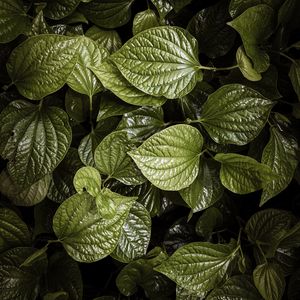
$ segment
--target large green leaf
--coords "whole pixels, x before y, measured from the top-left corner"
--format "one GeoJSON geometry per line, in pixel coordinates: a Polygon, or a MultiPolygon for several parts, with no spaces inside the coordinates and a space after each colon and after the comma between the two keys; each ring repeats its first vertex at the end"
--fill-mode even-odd
{"type": "Polygon", "coordinates": [[[239,16],[232,21],[227,24],[233,27],[239,33],[242,39],[246,54],[251,58],[255,70],[260,73],[265,72],[268,68],[270,64],[268,55],[265,51],[261,49],[260,45],[264,43],[268,37],[272,34],[275,27],[275,17],[274,10],[269,6],[264,4],[260,4],[249,8],[239,16]]]}
{"type": "Polygon", "coordinates": [[[29,18],[26,13],[22,0],[1,0],[0,3],[0,43],[7,43],[13,40],[20,34],[29,32],[31,27],[31,23],[29,18]]]}
{"type": "Polygon", "coordinates": [[[131,6],[134,0],[95,0],[88,3],[84,3],[80,5],[79,9],[85,16],[89,20],[99,27],[110,28],[108,29],[119,27],[125,24],[130,20],[131,14],[131,6]]]}
{"type": "Polygon", "coordinates": [[[167,260],[155,269],[168,277],[182,287],[192,291],[200,293],[203,292],[207,292],[217,286],[223,279],[231,263],[237,254],[236,242],[232,242],[228,244],[214,244],[206,242],[195,242],[186,245],[180,248],[167,260]]]}
{"type": "Polygon", "coordinates": [[[78,57],[77,50],[79,40],[74,38],[60,35],[39,35],[28,39],[14,49],[11,54],[7,64],[7,71],[13,82],[17,87],[19,92],[25,97],[34,100],[40,99],[60,89],[65,83],[69,75],[73,69],[78,57]]]}
{"type": "Polygon", "coordinates": [[[270,139],[268,143],[264,149],[261,161],[272,169],[273,172],[279,176],[278,178],[271,181],[264,185],[260,205],[262,205],[285,189],[290,183],[293,178],[294,173],[298,164],[296,154],[297,156],[298,145],[295,139],[290,136],[285,135],[285,134],[274,127],[270,127],[270,139]]]}
{"type": "Polygon", "coordinates": [[[46,256],[42,259],[35,262],[33,265],[24,267],[20,266],[27,258],[35,252],[35,248],[23,247],[18,247],[9,250],[3,253],[0,257],[0,296],[2,300],[32,300],[37,299],[38,294],[39,290],[39,284],[40,278],[46,270],[47,265],[46,256]]]}
{"type": "Polygon", "coordinates": [[[281,300],[284,293],[285,287],[285,280],[283,271],[281,267],[276,263],[269,263],[271,262],[256,266],[253,272],[253,277],[255,285],[258,290],[262,296],[266,300],[281,300]]]}
{"type": "Polygon", "coordinates": [[[145,207],[141,203],[135,202],[131,208],[128,216],[126,221],[123,226],[122,232],[116,248],[112,254],[112,257],[123,262],[127,263],[140,257],[146,254],[151,234],[151,218],[149,213],[145,207]]]}
{"type": "Polygon", "coordinates": [[[103,63],[99,68],[95,68],[91,67],[90,68],[99,79],[105,88],[109,90],[122,100],[128,103],[133,105],[150,106],[159,106],[165,103],[166,99],[163,97],[157,97],[149,95],[143,92],[135,87],[126,80],[116,66],[112,62],[108,60],[103,63]]]}
{"type": "Polygon", "coordinates": [[[222,144],[228,144],[245,145],[258,136],[258,135],[267,122],[270,111],[273,105],[272,101],[267,99],[254,90],[243,85],[237,84],[230,84],[221,87],[209,96],[208,99],[202,107],[202,114],[199,121],[205,128],[208,132],[211,138],[216,142],[222,144]]]}
{"type": "Polygon", "coordinates": [[[179,191],[181,196],[183,199],[193,211],[194,213],[205,209],[212,205],[219,200],[222,195],[224,190],[219,177],[219,169],[215,162],[205,159],[200,160],[199,172],[196,178],[192,184],[188,187],[184,189],[179,191]]]}
{"type": "Polygon", "coordinates": [[[0,253],[12,248],[20,246],[29,246],[31,242],[31,236],[27,226],[17,214],[13,210],[6,208],[0,208],[0,253]]]}
{"type": "Polygon", "coordinates": [[[300,102],[300,60],[298,60],[293,63],[292,64],[288,75],[289,75],[291,81],[294,89],[298,97],[298,98],[300,102]]]}
{"type": "Polygon", "coordinates": [[[130,150],[134,149],[134,145],[129,140],[126,132],[119,131],[115,131],[110,134],[103,139],[96,149],[94,157],[96,166],[100,171],[102,173],[109,176],[110,178],[114,178],[125,184],[130,185],[136,185],[145,182],[145,179],[131,158],[127,153],[130,150]]]}
{"type": "Polygon", "coordinates": [[[146,178],[154,185],[163,190],[180,190],[189,186],[194,181],[197,176],[199,168],[199,159],[203,143],[203,138],[199,131],[192,126],[180,124],[169,127],[153,135],[149,138],[138,148],[130,152],[129,153],[146,178]]]}
{"type": "Polygon", "coordinates": [[[0,133],[2,141],[0,148],[0,153],[2,157],[9,160],[7,167],[10,177],[21,187],[27,187],[52,172],[64,157],[70,145],[71,139],[71,129],[68,120],[67,114],[61,109],[57,107],[49,107],[32,104],[22,100],[18,100],[10,103],[2,112],[0,116],[0,133]]]}
{"type": "Polygon", "coordinates": [[[230,278],[220,287],[215,288],[209,295],[206,300],[260,300],[262,299],[259,293],[256,288],[252,282],[250,277],[246,275],[237,275],[230,278]]]}
{"type": "Polygon", "coordinates": [[[78,48],[78,58],[74,68],[67,80],[67,84],[74,90],[80,93],[87,95],[91,97],[102,90],[103,88],[102,84],[90,69],[88,68],[89,66],[98,67],[100,66],[102,61],[110,54],[105,48],[98,46],[98,44],[91,39],[87,37],[80,37],[77,41],[81,44],[78,48]]]}
{"type": "Polygon", "coordinates": [[[94,197],[86,193],[76,194],[62,203],[56,212],[53,219],[53,228],[55,233],[70,256],[78,261],[85,262],[93,262],[101,259],[113,252],[118,243],[123,226],[127,218],[130,208],[137,197],[125,197],[106,190],[105,195],[105,199],[113,204],[115,208],[114,216],[108,218],[104,218],[97,207],[94,197]]]}
{"type": "Polygon", "coordinates": [[[253,192],[258,190],[262,188],[268,182],[272,180],[277,177],[272,171],[270,167],[258,162],[254,159],[250,157],[238,154],[230,153],[225,154],[223,153],[219,153],[215,155],[214,159],[221,163],[220,178],[222,183],[226,188],[235,193],[240,194],[245,194],[253,192]]]}
{"type": "Polygon", "coordinates": [[[69,15],[74,11],[81,1],[82,0],[46,0],[47,4],[47,5],[44,10],[44,12],[45,16],[51,19],[58,20],[63,18],[69,15]]]}
{"type": "Polygon", "coordinates": [[[150,9],[146,9],[148,10],[142,11],[140,12],[135,15],[133,22],[133,35],[135,35],[145,30],[150,28],[159,26],[159,21],[154,11],[150,9]]]}
{"type": "Polygon", "coordinates": [[[198,47],[196,39],[183,29],[178,27],[164,26],[146,30],[135,36],[126,42],[121,49],[114,53],[111,58],[126,79],[137,88],[148,94],[155,96],[163,96],[170,99],[174,99],[186,95],[193,89],[197,82],[202,76],[198,59],[198,47]]]}

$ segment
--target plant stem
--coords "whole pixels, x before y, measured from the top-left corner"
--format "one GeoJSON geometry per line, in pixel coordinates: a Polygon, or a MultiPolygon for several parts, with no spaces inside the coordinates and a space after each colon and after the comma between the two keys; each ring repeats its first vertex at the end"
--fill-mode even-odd
{"type": "Polygon", "coordinates": [[[225,67],[219,67],[221,68],[216,67],[200,66],[199,69],[207,70],[216,71],[220,71],[231,70],[239,67],[237,66],[239,65],[233,65],[235,66],[225,67]]]}
{"type": "Polygon", "coordinates": [[[91,128],[91,132],[92,131],[94,130],[93,119],[93,96],[91,95],[89,95],[89,120],[91,128]]]}
{"type": "Polygon", "coordinates": [[[271,50],[271,52],[281,55],[283,57],[284,57],[293,63],[296,63],[296,61],[292,58],[286,54],[280,51],[271,50]]]}

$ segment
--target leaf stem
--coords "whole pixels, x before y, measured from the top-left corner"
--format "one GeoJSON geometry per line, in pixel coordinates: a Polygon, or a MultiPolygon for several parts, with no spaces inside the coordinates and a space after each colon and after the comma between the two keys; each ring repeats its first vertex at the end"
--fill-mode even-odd
{"type": "Polygon", "coordinates": [[[14,85],[14,83],[13,82],[9,83],[11,84],[5,85],[1,88],[5,91],[7,91],[10,87],[14,85]]]}
{"type": "Polygon", "coordinates": [[[238,66],[237,64],[232,66],[226,67],[219,67],[221,68],[216,67],[200,66],[199,69],[207,70],[216,71],[222,71],[231,70],[239,67],[238,66]]]}
{"type": "Polygon", "coordinates": [[[292,58],[286,54],[280,51],[271,50],[272,53],[273,51],[273,53],[281,55],[283,57],[284,57],[293,63],[296,63],[296,61],[292,58]]]}
{"type": "Polygon", "coordinates": [[[91,128],[91,132],[92,131],[94,130],[93,119],[93,97],[90,93],[89,98],[89,120],[91,128]]]}

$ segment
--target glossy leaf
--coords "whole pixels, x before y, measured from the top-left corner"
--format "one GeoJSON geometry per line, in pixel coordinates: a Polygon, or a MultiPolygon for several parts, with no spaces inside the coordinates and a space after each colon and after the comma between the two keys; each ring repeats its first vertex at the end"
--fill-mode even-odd
{"type": "Polygon", "coordinates": [[[165,129],[153,135],[149,138],[138,148],[129,152],[129,154],[133,159],[143,174],[152,184],[161,189],[166,190],[180,190],[190,185],[195,179],[198,173],[199,167],[199,159],[203,142],[202,136],[198,130],[191,126],[182,124],[180,125],[175,125],[165,129]]]}
{"type": "Polygon", "coordinates": [[[223,86],[209,96],[208,99],[202,107],[202,114],[199,121],[205,128],[208,132],[211,138],[216,142],[222,144],[228,144],[245,145],[258,136],[258,135],[267,122],[270,111],[273,105],[272,101],[267,99],[254,90],[243,85],[235,84],[231,84],[223,86]]]}
{"type": "Polygon", "coordinates": [[[44,10],[45,16],[49,18],[54,20],[58,20],[63,18],[71,14],[76,8],[79,4],[81,0],[47,0],[47,5],[44,10]]]}
{"type": "Polygon", "coordinates": [[[147,94],[138,89],[131,84],[126,80],[118,69],[113,63],[109,61],[105,61],[99,68],[95,68],[91,67],[90,68],[99,79],[105,88],[109,90],[122,100],[130,104],[134,105],[147,106],[145,105],[154,106],[159,106],[164,104],[166,100],[164,97],[155,97],[147,94]]]}
{"type": "Polygon", "coordinates": [[[146,30],[135,36],[124,44],[121,49],[112,55],[112,59],[124,77],[133,85],[144,92],[153,96],[163,96],[170,99],[174,99],[186,95],[193,89],[197,82],[202,76],[198,60],[197,41],[186,31],[178,27],[163,26],[146,30]]]}
{"type": "Polygon", "coordinates": [[[20,187],[27,187],[53,171],[65,156],[70,145],[71,139],[71,130],[66,112],[57,107],[41,107],[22,100],[12,102],[2,112],[0,116],[0,132],[2,139],[2,143],[0,147],[0,153],[4,159],[8,159],[7,169],[10,176],[20,187]]]}
{"type": "Polygon", "coordinates": [[[288,75],[289,75],[291,81],[294,89],[298,97],[298,98],[300,102],[300,60],[293,62],[292,64],[288,75]]]}
{"type": "Polygon", "coordinates": [[[154,11],[150,9],[147,9],[147,10],[137,13],[134,18],[133,23],[133,35],[135,35],[147,29],[154,27],[156,27],[160,25],[156,15],[154,11]]]}
{"type": "Polygon", "coordinates": [[[161,21],[162,20],[167,16],[167,15],[173,8],[173,7],[169,0],[151,0],[151,1],[154,5],[159,13],[161,21]]]}
{"type": "Polygon", "coordinates": [[[219,153],[215,155],[214,160],[221,162],[220,177],[221,181],[224,186],[231,191],[238,194],[245,194],[253,192],[263,188],[266,183],[278,177],[272,172],[271,168],[264,164],[258,162],[254,159],[250,157],[232,153],[219,153]]]}

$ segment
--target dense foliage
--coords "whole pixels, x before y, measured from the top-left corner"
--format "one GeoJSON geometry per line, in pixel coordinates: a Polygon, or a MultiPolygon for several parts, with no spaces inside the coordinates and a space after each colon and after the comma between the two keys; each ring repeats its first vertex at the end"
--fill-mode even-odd
{"type": "Polygon", "coordinates": [[[265,300],[300,299],[300,198],[299,185],[300,52],[300,1],[296,0],[150,0],[0,0],[0,151],[1,159],[0,192],[0,300],[152,299],[265,300]]]}

